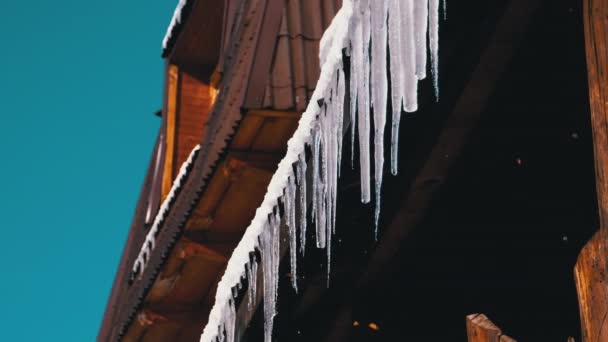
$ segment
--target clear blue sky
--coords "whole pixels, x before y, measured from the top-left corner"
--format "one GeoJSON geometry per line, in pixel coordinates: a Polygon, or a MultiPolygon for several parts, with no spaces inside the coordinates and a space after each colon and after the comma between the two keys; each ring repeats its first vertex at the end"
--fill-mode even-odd
{"type": "Polygon", "coordinates": [[[160,54],[161,42],[177,0],[144,1],[140,0],[119,1],[31,0],[27,1],[0,1],[0,31],[2,35],[0,54],[0,181],[0,263],[0,328],[2,341],[94,341],[97,332],[159,125],[159,119],[152,114],[161,107],[163,63],[160,54]]]}

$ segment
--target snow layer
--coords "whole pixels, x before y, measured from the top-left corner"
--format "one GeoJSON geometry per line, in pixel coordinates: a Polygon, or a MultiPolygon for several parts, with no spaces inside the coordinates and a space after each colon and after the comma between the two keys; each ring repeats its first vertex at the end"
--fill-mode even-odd
{"type": "Polygon", "coordinates": [[[182,165],[169,193],[161,205],[159,210],[150,229],[147,234],[142,247],[134,263],[132,270],[133,274],[142,274],[144,269],[155,246],[155,241],[161,225],[169,211],[169,209],[174,200],[177,193],[183,185],[188,174],[195,157],[200,149],[200,145],[196,145],[191,152],[187,160],[182,165]]]}
{"type": "Polygon", "coordinates": [[[244,278],[249,285],[249,310],[254,308],[256,290],[258,261],[250,256],[258,249],[261,255],[264,304],[265,342],[271,342],[277,300],[280,256],[280,233],[283,226],[287,228],[293,288],[297,291],[297,244],[300,243],[300,254],[304,255],[306,243],[307,203],[312,201],[310,215],[316,229],[316,246],[327,250],[327,280],[329,285],[332,237],[335,232],[338,186],[344,134],[343,127],[345,110],[351,119],[351,143],[358,129],[361,181],[361,200],[365,203],[371,201],[371,156],[374,160],[375,217],[376,233],[379,217],[384,164],[384,134],[387,118],[389,95],[393,106],[391,112],[391,171],[396,174],[399,125],[401,110],[411,112],[417,109],[417,82],[426,76],[427,36],[430,44],[433,79],[437,85],[438,20],[439,0],[344,0],[342,7],[321,39],[320,54],[321,74],[307,109],[302,115],[297,130],[289,141],[286,155],[273,175],[262,203],[228,262],[227,268],[218,285],[215,303],[201,337],[202,342],[222,341],[233,342],[235,338],[235,294],[243,285],[244,278]],[[351,57],[350,84],[346,82],[343,57],[343,50],[351,57]],[[307,193],[307,168],[312,175],[312,193],[307,193]],[[350,100],[350,106],[344,107],[346,95],[350,100]],[[374,130],[372,138],[370,117],[372,117],[374,130]],[[307,162],[307,148],[312,152],[307,162]],[[373,137],[373,154],[369,143],[373,137]]]}
{"type": "Polygon", "coordinates": [[[176,26],[181,23],[182,17],[182,11],[188,1],[189,0],[179,0],[178,5],[177,5],[172,18],[169,26],[167,29],[165,36],[163,40],[162,45],[164,51],[167,47],[168,43],[171,38],[172,34],[173,31],[176,26]]]}

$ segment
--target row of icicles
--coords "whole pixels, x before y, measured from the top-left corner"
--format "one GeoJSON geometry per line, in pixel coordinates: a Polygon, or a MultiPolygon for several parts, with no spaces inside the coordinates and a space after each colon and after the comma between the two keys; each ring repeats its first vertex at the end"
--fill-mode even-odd
{"type": "Polygon", "coordinates": [[[308,203],[311,202],[310,215],[316,227],[316,246],[327,250],[327,271],[329,282],[332,237],[335,232],[336,218],[337,187],[342,155],[344,118],[345,109],[350,118],[351,144],[354,152],[355,132],[358,132],[362,203],[371,201],[370,126],[373,119],[374,178],[375,200],[375,236],[377,236],[384,162],[384,133],[388,109],[389,81],[392,105],[391,140],[391,173],[397,174],[398,139],[401,110],[412,112],[417,110],[417,93],[418,81],[426,77],[428,44],[435,92],[438,98],[438,50],[439,0],[344,0],[342,7],[323,36],[320,48],[321,74],[311,100],[300,120],[298,128],[288,143],[288,151],[272,178],[263,202],[230,259],[225,273],[218,285],[215,304],[200,340],[204,342],[223,341],[233,342],[237,338],[236,305],[235,299],[245,283],[249,284],[245,308],[252,311],[257,305],[257,276],[260,261],[262,265],[265,342],[272,341],[273,319],[276,314],[279,265],[281,257],[280,239],[281,225],[288,229],[292,287],[298,292],[297,276],[298,238],[301,255],[305,253],[308,203]],[[343,50],[350,57],[349,83],[344,69],[343,50]],[[312,193],[307,193],[307,181],[312,181],[312,193]],[[350,108],[344,107],[346,95],[349,97],[350,108]],[[261,251],[261,261],[255,257],[255,250],[261,251]],[[307,148],[312,152],[307,160],[307,148]],[[281,216],[280,202],[283,208],[281,216]]]}

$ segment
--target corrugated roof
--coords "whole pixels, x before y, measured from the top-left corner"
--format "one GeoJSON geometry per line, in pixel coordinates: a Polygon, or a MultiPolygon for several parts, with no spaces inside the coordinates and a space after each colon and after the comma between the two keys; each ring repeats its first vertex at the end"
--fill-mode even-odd
{"type": "Polygon", "coordinates": [[[295,109],[303,112],[316,85],[320,73],[319,58],[319,45],[322,34],[329,25],[335,14],[341,8],[342,0],[288,0],[282,16],[273,63],[267,84],[264,98],[263,107],[279,110],[295,109]]]}

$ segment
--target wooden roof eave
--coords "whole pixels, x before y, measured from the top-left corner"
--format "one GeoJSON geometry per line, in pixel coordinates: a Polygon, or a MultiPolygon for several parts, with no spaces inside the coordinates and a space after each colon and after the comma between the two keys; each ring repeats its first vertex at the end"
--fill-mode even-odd
{"type": "MultiPolygon", "coordinates": [[[[189,176],[168,213],[156,238],[156,246],[139,278],[128,290],[122,301],[123,309],[116,320],[117,327],[103,340],[117,340],[124,335],[156,278],[166,258],[170,254],[178,236],[183,232],[185,223],[201,195],[221,156],[227,147],[227,143],[234,134],[237,123],[242,118],[241,109],[249,84],[251,68],[259,42],[258,38],[266,13],[271,13],[274,7],[284,5],[282,0],[248,0],[241,3],[235,14],[235,32],[226,53],[224,72],[221,89],[210,115],[210,119],[205,128],[199,156],[194,162],[189,176]]],[[[115,286],[124,287],[124,284],[116,283],[115,286]]],[[[130,268],[132,264],[120,265],[130,268]]]]}
{"type": "Polygon", "coordinates": [[[181,12],[181,21],[171,28],[171,36],[163,52],[162,56],[172,63],[180,65],[189,64],[202,65],[213,65],[217,63],[219,56],[223,26],[223,14],[225,1],[209,0],[188,0],[184,5],[181,12]],[[205,30],[200,29],[201,24],[205,24],[205,30]]]}
{"type": "Polygon", "coordinates": [[[124,286],[131,272],[130,262],[138,252],[145,238],[146,233],[144,229],[146,212],[148,208],[148,202],[153,189],[155,163],[161,140],[161,132],[159,131],[155,145],[152,153],[144,180],[136,206],[134,216],[132,222],[118,267],[109,298],[105,310],[97,340],[100,341],[105,341],[109,336],[116,323],[118,306],[122,305],[119,300],[124,290],[124,286]]]}

